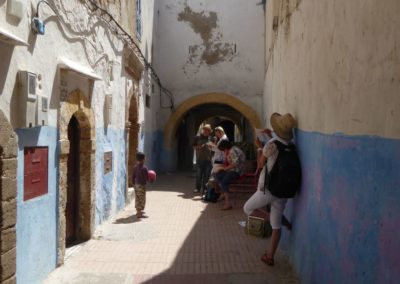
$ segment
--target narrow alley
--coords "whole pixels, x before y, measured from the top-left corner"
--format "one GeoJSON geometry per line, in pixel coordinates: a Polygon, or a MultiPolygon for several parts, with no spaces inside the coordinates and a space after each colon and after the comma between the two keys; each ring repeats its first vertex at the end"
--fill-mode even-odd
{"type": "Polygon", "coordinates": [[[156,183],[150,186],[147,194],[146,219],[137,219],[134,215],[134,202],[113,219],[98,228],[93,239],[67,250],[65,265],[53,271],[44,283],[49,284],[96,283],[100,284],[167,283],[251,283],[258,284],[300,283],[291,268],[286,257],[279,253],[276,258],[277,265],[270,267],[260,261],[260,257],[265,250],[269,240],[248,236],[238,222],[244,220],[245,216],[241,206],[245,197],[240,195],[233,211],[220,211],[221,203],[204,203],[198,195],[193,195],[192,191],[194,176],[188,173],[160,176],[156,183]]]}
{"type": "Polygon", "coordinates": [[[400,0],[0,0],[0,284],[175,283],[211,283],[398,284],[400,274],[400,0]],[[262,212],[265,220],[253,219],[259,225],[269,221],[272,236],[263,240],[246,234],[243,227],[246,217],[262,212]],[[199,196],[201,191],[208,193],[211,199],[221,193],[219,203],[204,203],[199,196]]]}

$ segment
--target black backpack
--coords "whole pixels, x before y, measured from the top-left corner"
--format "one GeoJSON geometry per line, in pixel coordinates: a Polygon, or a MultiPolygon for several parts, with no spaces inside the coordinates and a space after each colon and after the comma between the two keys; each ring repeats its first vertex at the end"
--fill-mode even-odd
{"type": "Polygon", "coordinates": [[[265,180],[265,185],[264,189],[268,189],[271,193],[273,195],[279,198],[293,198],[300,189],[301,185],[301,167],[299,158],[294,144],[292,143],[286,145],[278,141],[274,141],[279,151],[277,159],[270,172],[266,171],[265,180]]]}

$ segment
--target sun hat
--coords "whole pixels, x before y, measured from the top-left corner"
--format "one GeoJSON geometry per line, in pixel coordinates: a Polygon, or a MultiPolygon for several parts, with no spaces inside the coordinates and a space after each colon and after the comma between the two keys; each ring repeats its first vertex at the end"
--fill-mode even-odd
{"type": "Polygon", "coordinates": [[[290,140],[293,139],[293,135],[292,130],[295,126],[296,122],[294,118],[291,114],[287,113],[283,115],[282,115],[278,113],[273,113],[270,119],[271,125],[276,134],[280,137],[286,140],[290,140]]]}
{"type": "Polygon", "coordinates": [[[211,131],[212,131],[211,125],[210,124],[207,124],[203,125],[202,129],[207,129],[211,131]]]}
{"type": "Polygon", "coordinates": [[[219,131],[224,134],[225,132],[223,128],[221,126],[217,126],[214,130],[215,131],[219,131]]]}

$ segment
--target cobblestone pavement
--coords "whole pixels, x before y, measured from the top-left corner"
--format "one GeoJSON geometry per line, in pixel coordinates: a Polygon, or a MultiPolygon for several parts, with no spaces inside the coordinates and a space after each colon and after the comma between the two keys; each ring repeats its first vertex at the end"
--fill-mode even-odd
{"type": "Polygon", "coordinates": [[[269,267],[260,261],[260,256],[265,250],[269,240],[256,238],[245,234],[238,222],[246,219],[241,207],[246,197],[242,197],[236,202],[234,210],[220,211],[222,204],[209,204],[202,202],[200,196],[192,193],[194,177],[190,172],[159,176],[156,183],[148,186],[146,212],[147,218],[137,219],[134,215],[134,202],[129,205],[115,218],[100,226],[92,240],[68,249],[65,264],[51,273],[44,283],[105,283],[109,284],[120,283],[132,284],[137,283],[249,283],[300,283],[286,259],[280,252],[276,257],[274,267],[269,267]]]}

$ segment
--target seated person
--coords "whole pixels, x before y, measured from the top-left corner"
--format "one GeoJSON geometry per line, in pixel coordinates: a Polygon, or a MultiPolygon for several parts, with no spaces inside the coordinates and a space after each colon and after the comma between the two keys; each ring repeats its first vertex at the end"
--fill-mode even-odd
{"type": "Polygon", "coordinates": [[[223,128],[221,126],[217,126],[214,131],[216,140],[212,142],[211,141],[209,145],[212,152],[213,151],[212,163],[213,167],[211,173],[212,175],[216,173],[217,172],[219,168],[223,167],[225,157],[224,156],[224,152],[218,149],[219,144],[224,140],[228,140],[228,138],[225,133],[223,128]]]}
{"type": "Polygon", "coordinates": [[[241,149],[235,146],[230,142],[226,140],[222,140],[218,146],[219,150],[223,151],[225,155],[225,161],[224,165],[216,174],[216,181],[220,186],[222,190],[222,196],[225,200],[222,210],[228,210],[233,209],[229,199],[229,184],[230,184],[240,177],[243,172],[245,163],[245,155],[241,149]]]}

